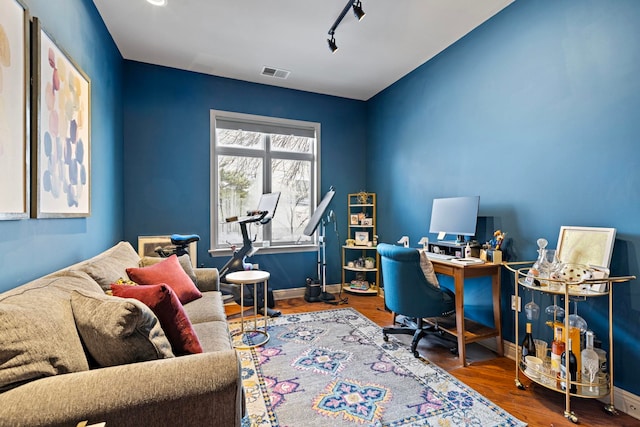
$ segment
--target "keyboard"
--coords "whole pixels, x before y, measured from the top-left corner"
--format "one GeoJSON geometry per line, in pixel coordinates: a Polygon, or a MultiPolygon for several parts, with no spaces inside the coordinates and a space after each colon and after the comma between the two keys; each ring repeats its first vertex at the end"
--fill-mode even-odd
{"type": "Polygon", "coordinates": [[[436,253],[427,252],[427,257],[431,259],[444,260],[450,260],[455,258],[455,256],[451,255],[442,254],[436,253]]]}

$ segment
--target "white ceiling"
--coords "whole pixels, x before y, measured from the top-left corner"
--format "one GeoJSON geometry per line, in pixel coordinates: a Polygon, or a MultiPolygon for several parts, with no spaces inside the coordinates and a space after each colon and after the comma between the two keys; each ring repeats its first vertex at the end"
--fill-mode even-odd
{"type": "Polygon", "coordinates": [[[152,6],[146,0],[93,0],[117,46],[125,59],[271,85],[361,100],[367,100],[442,51],[508,5],[514,0],[361,0],[366,15],[359,23],[350,10],[336,30],[335,37],[339,49],[333,55],[327,46],[328,31],[346,4],[346,0],[171,0],[163,7],[152,6]],[[286,80],[260,75],[264,65],[291,72],[286,80]]]}

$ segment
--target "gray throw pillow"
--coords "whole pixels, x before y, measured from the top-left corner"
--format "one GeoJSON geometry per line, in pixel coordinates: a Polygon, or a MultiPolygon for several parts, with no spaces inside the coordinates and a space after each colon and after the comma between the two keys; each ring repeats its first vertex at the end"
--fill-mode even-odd
{"type": "Polygon", "coordinates": [[[145,304],[133,299],[126,299],[100,294],[73,292],[71,296],[71,304],[77,327],[83,342],[94,360],[102,367],[127,364],[142,361],[173,357],[171,346],[154,313],[145,304]]]}
{"type": "Polygon", "coordinates": [[[26,382],[45,377],[61,374],[89,370],[88,362],[76,329],[69,299],[64,297],[64,292],[54,289],[49,292],[42,288],[50,289],[51,283],[66,279],[63,277],[41,279],[31,283],[32,288],[26,288],[0,299],[0,391],[14,387],[26,382]]]}
{"type": "Polygon", "coordinates": [[[437,288],[440,288],[439,282],[435,273],[433,265],[431,261],[426,254],[425,250],[419,250],[420,254],[420,266],[424,275],[425,279],[431,284],[437,288]]]}
{"type": "Polygon", "coordinates": [[[126,268],[137,267],[140,258],[131,245],[127,242],[121,242],[104,252],[80,264],[79,269],[87,273],[99,284],[103,291],[110,290],[111,284],[116,282],[119,278],[128,278],[126,272],[126,268]]]}

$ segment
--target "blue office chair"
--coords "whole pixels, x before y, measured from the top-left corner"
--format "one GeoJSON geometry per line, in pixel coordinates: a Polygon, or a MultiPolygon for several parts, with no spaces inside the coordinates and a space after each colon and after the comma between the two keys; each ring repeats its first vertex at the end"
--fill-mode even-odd
{"type": "Polygon", "coordinates": [[[438,332],[436,327],[426,323],[423,319],[428,318],[448,316],[455,313],[455,294],[447,289],[438,287],[427,280],[420,264],[420,252],[416,249],[381,243],[376,248],[381,257],[381,265],[383,280],[385,303],[394,314],[394,323],[396,314],[402,315],[406,318],[416,320],[404,321],[405,327],[383,327],[383,340],[388,341],[388,334],[406,334],[413,335],[411,346],[411,351],[415,357],[420,357],[416,349],[418,343],[428,332],[438,332]]]}

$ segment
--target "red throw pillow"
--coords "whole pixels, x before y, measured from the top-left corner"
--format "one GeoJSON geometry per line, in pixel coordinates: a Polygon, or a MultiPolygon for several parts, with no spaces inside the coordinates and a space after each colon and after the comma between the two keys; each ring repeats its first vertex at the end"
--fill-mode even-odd
{"type": "Polygon", "coordinates": [[[114,296],[137,299],[146,305],[154,312],[171,345],[175,355],[180,355],[198,353],[202,353],[202,348],[197,336],[189,319],[182,305],[176,295],[169,286],[164,284],[143,286],[136,286],[120,285],[112,284],[111,288],[114,296]]]}
{"type": "Polygon", "coordinates": [[[170,257],[157,264],[146,267],[134,268],[127,268],[126,272],[130,279],[139,284],[144,285],[166,284],[175,292],[182,304],[185,304],[201,297],[202,295],[180,264],[176,255],[171,255],[170,257]]]}

